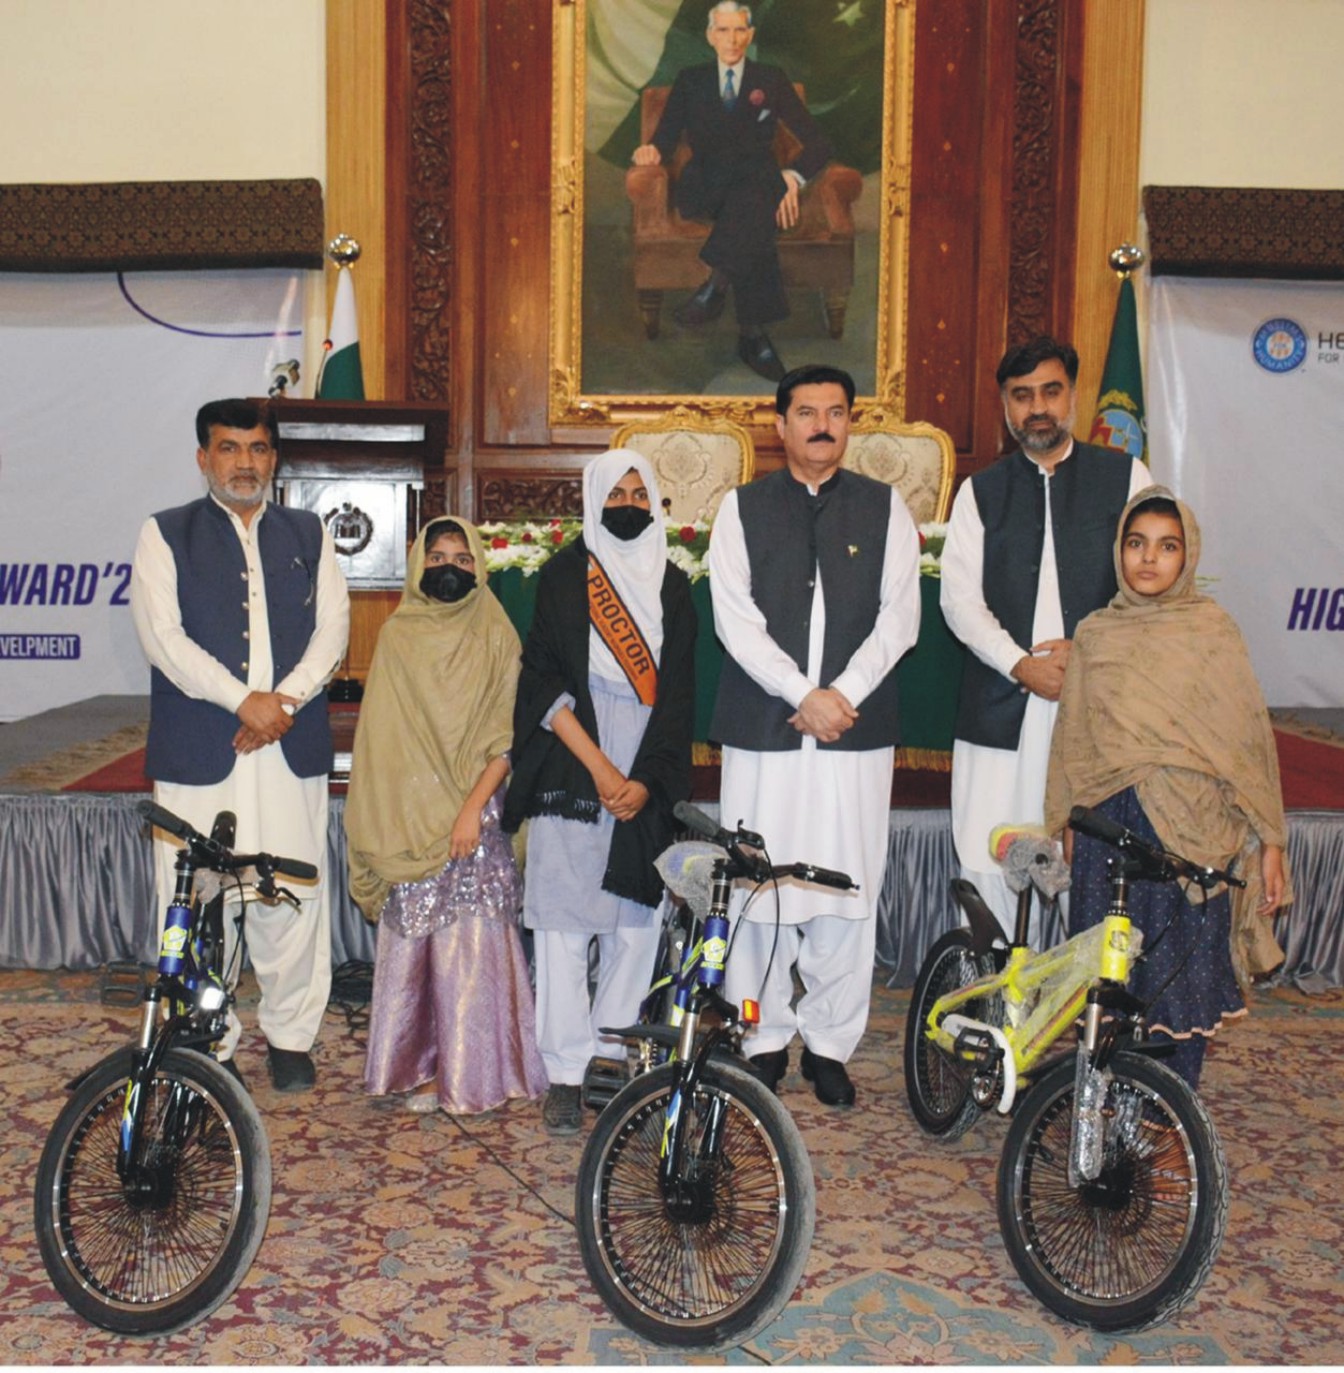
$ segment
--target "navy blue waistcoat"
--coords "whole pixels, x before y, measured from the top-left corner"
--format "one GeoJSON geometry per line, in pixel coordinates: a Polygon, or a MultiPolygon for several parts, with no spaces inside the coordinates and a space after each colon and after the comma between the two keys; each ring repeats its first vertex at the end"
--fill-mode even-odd
{"type": "MultiPolygon", "coordinates": [[[[245,683],[248,675],[248,580],[244,552],[227,513],[212,499],[204,498],[154,516],[176,564],[178,601],[186,634],[245,683]]],[[[275,684],[301,660],[315,629],[317,575],[323,529],[316,514],[269,504],[256,529],[267,600],[275,684]]],[[[145,771],[153,779],[191,785],[212,785],[228,776],[236,761],[232,741],[240,723],[235,715],[215,704],[186,696],[159,669],[151,669],[151,714],[145,771]]],[[[333,755],[325,691],[297,711],[292,728],[282,737],[281,746],[290,769],[301,778],[328,773],[333,755]]]]}
{"type": "MultiPolygon", "coordinates": [[[[764,615],[769,636],[806,671],[816,568],[820,567],[826,610],[820,685],[829,687],[872,631],[879,610],[882,573],[890,515],[891,487],[842,468],[815,496],[785,468],[737,489],[738,504],[751,570],[751,596],[764,615]]],[[[724,660],[710,735],[723,745],[759,751],[800,749],[803,736],[787,722],[795,709],[781,698],[767,693],[729,656],[724,660]]],[[[893,669],[862,703],[857,723],[834,743],[820,743],[819,748],[847,751],[870,750],[899,742],[896,677],[893,669]]]]}
{"type": "MultiPolygon", "coordinates": [[[[1127,454],[1076,442],[1071,456],[1056,467],[1050,479],[1050,510],[1065,637],[1071,639],[1080,620],[1105,605],[1116,593],[1113,552],[1119,518],[1128,500],[1132,461],[1127,454]]],[[[1045,477],[1038,465],[1018,449],[970,478],[984,530],[983,590],[987,606],[1020,646],[1030,648],[1045,531],[1045,477]]],[[[1018,744],[1028,697],[1016,683],[968,652],[961,687],[955,736],[975,744],[1013,750],[1018,744]]]]}

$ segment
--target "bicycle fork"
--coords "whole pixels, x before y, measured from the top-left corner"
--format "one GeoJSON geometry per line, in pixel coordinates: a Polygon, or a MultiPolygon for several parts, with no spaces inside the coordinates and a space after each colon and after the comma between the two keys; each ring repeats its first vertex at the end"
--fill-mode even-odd
{"type": "Polygon", "coordinates": [[[1131,954],[1130,923],[1127,913],[1127,879],[1122,873],[1112,872],[1111,906],[1106,917],[1101,958],[1101,977],[1088,990],[1076,1060],[1067,1178],[1069,1186],[1075,1189],[1099,1177],[1106,1158],[1107,1134],[1133,1127],[1127,1113],[1115,1113],[1108,1123],[1104,1108],[1113,1076],[1107,1066],[1116,1038],[1106,1030],[1106,1012],[1131,1013],[1136,1003],[1125,987],[1131,954]]]}

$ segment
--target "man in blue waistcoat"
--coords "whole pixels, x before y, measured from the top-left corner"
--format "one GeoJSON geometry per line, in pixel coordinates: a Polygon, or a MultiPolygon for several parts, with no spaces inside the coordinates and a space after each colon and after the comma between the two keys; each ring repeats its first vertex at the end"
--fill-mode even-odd
{"type": "Polygon", "coordinates": [[[1050,739],[1073,634],[1081,618],[1106,604],[1116,591],[1113,550],[1119,516],[1132,493],[1152,484],[1145,464],[1122,453],[1075,442],[1077,354],[1073,347],[1043,336],[1007,351],[996,371],[1008,430],[1019,447],[963,483],[954,502],[941,561],[941,607],[950,628],[969,648],[958,707],[952,762],[952,833],[963,877],[974,882],[1011,936],[1017,905],[989,851],[989,833],[999,823],[1041,824],[1050,739]]]}
{"type": "Polygon", "coordinates": [[[898,491],[842,467],[855,388],[849,373],[827,366],[807,366],[787,374],[776,389],[776,427],[784,446],[787,467],[727,493],[715,519],[709,553],[715,628],[727,651],[710,733],[722,746],[721,814],[727,826],[740,822],[764,836],[776,861],[805,860],[850,874],[860,889],[846,893],[787,880],[743,909],[739,892],[726,995],[760,1000],[761,1018],[750,1055],[763,1077],[776,1088],[787,1070],[789,1043],[796,1032],[802,1040],[801,1070],[825,1105],[852,1106],[856,1093],[845,1066],[866,1028],[874,961],[877,902],[885,869],[894,749],[898,741],[895,665],[919,636],[918,536],[898,491]],[[794,1008],[792,970],[796,966],[805,991],[794,1008]]]}
{"type": "MultiPolygon", "coordinates": [[[[271,1081],[279,1092],[307,1090],[316,1079],[310,1052],[330,993],[330,907],[326,869],[328,780],[333,755],[324,688],[345,653],[349,620],[348,592],[329,535],[315,514],[268,503],[267,493],[277,459],[278,427],[271,407],[237,399],[208,402],[197,414],[198,461],[209,495],[151,517],[142,528],[132,566],[132,619],[151,667],[151,713],[146,764],[159,803],[206,833],[221,809],[237,815],[236,847],[242,851],[265,851],[315,864],[320,872],[315,888],[297,884],[301,907],[250,905],[245,938],[261,993],[257,1020],[266,1038],[271,1081]]],[[[173,845],[155,844],[156,880],[162,903],[173,893],[173,845]]],[[[241,1028],[233,1016],[219,1055],[230,1068],[241,1028]]],[[[233,967],[236,938],[232,909],[226,919],[226,958],[233,967]]]]}
{"type": "Polygon", "coordinates": [[[679,71],[652,139],[634,150],[634,165],[671,165],[683,134],[692,154],[676,180],[677,209],[685,218],[712,222],[713,228],[699,255],[710,271],[700,289],[673,314],[681,325],[698,326],[719,318],[731,286],[739,331],[739,358],[759,375],[778,383],[785,369],[763,326],[786,318],[790,312],[780,266],[776,229],[787,230],[798,224],[800,190],[830,162],[834,150],[781,69],[747,59],[755,34],[750,7],[725,0],[709,10],[706,37],[718,60],[679,71]],[[775,134],[781,120],[800,146],[790,165],[781,171],[774,153],[775,134]]]}

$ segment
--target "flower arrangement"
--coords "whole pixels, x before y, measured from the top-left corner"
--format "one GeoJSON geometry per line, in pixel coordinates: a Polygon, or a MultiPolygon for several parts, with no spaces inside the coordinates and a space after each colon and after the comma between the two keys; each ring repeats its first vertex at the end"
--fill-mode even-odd
{"type": "MultiPolygon", "coordinates": [[[[532,575],[559,549],[567,545],[582,531],[582,520],[570,517],[541,520],[483,523],[478,527],[485,546],[487,570],[491,573],[518,567],[525,577],[532,575]]],[[[711,525],[706,521],[698,520],[682,524],[668,522],[666,528],[669,560],[684,571],[693,583],[708,574],[707,557],[711,525]]],[[[920,546],[920,573],[927,576],[939,576],[941,554],[946,534],[946,523],[926,523],[918,527],[920,546]]]]}

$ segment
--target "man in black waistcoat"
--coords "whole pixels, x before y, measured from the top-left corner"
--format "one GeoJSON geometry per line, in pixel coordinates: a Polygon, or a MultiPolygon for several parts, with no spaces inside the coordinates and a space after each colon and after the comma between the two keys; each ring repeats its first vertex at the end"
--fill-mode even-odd
{"type": "Polygon", "coordinates": [[[1146,465],[1119,452],[1075,442],[1077,352],[1071,347],[1044,336],[1007,351],[997,371],[1006,425],[1018,448],[962,484],[954,504],[941,561],[941,608],[951,629],[969,648],[961,689],[953,750],[952,789],[953,836],[963,876],[975,883],[1010,935],[1015,925],[1016,903],[989,851],[989,832],[1000,822],[1040,824],[1051,733],[1072,638],[1079,620],[1107,603],[1116,591],[1113,548],[1119,516],[1132,493],[1152,483],[1146,465]]]}
{"type": "Polygon", "coordinates": [[[776,425],[788,466],[727,494],[715,518],[709,558],[716,630],[727,651],[710,733],[723,747],[721,811],[725,825],[741,823],[765,837],[775,861],[805,860],[850,874],[860,889],[847,892],[789,881],[743,908],[739,892],[726,995],[762,1003],[751,1059],[773,1088],[787,1071],[788,1045],[795,1032],[803,1039],[801,1070],[826,1105],[852,1106],[856,1094],[845,1067],[866,1026],[875,949],[876,907],[885,868],[894,748],[898,741],[895,664],[918,638],[918,537],[904,501],[893,488],[842,468],[854,391],[853,378],[836,368],[813,366],[796,369],[782,380],[776,394],[776,425]],[[795,963],[805,992],[792,1008],[795,963]]]}
{"type": "MultiPolygon", "coordinates": [[[[333,754],[324,687],[346,651],[349,597],[328,533],[315,514],[268,503],[267,492],[277,459],[278,426],[271,407],[238,399],[210,402],[197,413],[198,461],[209,495],[150,517],[142,527],[132,567],[131,608],[138,636],[151,665],[151,711],[145,773],[155,781],[155,801],[207,834],[221,809],[236,813],[236,850],[273,853],[317,865],[318,885],[293,883],[301,909],[252,903],[247,909],[246,940],[260,991],[258,1022],[266,1038],[272,1085],[281,1092],[306,1090],[316,1080],[310,1049],[318,1032],[330,990],[330,906],[326,866],[328,779],[333,754]]],[[[155,843],[156,884],[162,901],[172,894],[174,844],[155,843]]],[[[219,1054],[231,1070],[240,1028],[233,1014],[219,1054]]],[[[235,938],[232,906],[226,913],[226,961],[232,961],[235,938]]]]}
{"type": "Polygon", "coordinates": [[[757,374],[778,383],[785,368],[763,327],[789,316],[775,233],[798,223],[800,189],[832,159],[834,149],[801,102],[790,80],[781,69],[746,59],[755,33],[749,7],[726,0],[710,9],[706,38],[718,61],[685,69],[677,75],[652,140],[634,150],[635,165],[669,164],[684,133],[692,154],[677,180],[676,207],[685,218],[712,221],[713,228],[699,256],[711,270],[703,286],[673,314],[678,323],[694,327],[719,318],[731,286],[739,330],[738,357],[757,374]],[[790,166],[781,171],[774,154],[775,131],[781,119],[801,146],[790,166]]]}

